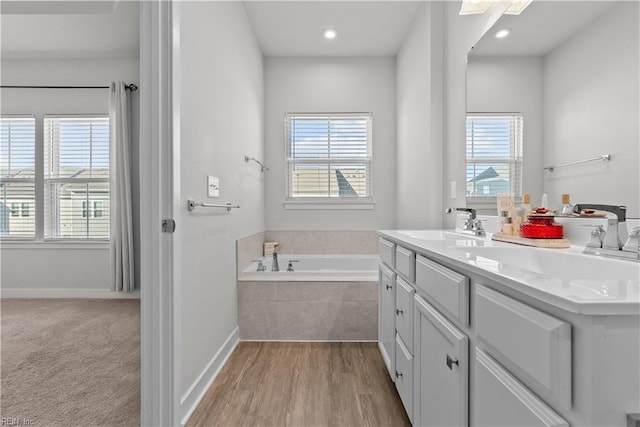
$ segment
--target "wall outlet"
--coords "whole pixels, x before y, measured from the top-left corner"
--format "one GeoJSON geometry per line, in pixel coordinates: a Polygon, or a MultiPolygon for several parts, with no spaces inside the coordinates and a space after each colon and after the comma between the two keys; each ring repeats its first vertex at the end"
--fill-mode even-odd
{"type": "Polygon", "coordinates": [[[220,191],[219,184],[219,177],[209,176],[207,178],[207,193],[208,197],[213,198],[218,198],[219,196],[220,191]]]}
{"type": "Polygon", "coordinates": [[[452,199],[456,199],[456,193],[457,187],[456,182],[455,180],[450,182],[450,198],[452,199]]]}

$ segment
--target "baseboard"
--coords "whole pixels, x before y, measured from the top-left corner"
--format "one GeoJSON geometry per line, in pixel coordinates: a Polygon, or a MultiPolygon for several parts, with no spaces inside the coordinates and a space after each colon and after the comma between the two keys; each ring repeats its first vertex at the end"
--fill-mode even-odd
{"type": "Polygon", "coordinates": [[[64,298],[70,298],[77,299],[81,298],[112,299],[140,299],[140,291],[128,292],[114,292],[104,289],[15,289],[0,288],[0,297],[4,299],[28,299],[41,298],[45,299],[64,298]]]}
{"type": "Polygon", "coordinates": [[[181,424],[184,426],[187,422],[219,373],[229,357],[233,352],[239,342],[239,329],[237,326],[217,353],[213,357],[199,376],[189,389],[183,396],[181,400],[181,424]]]}

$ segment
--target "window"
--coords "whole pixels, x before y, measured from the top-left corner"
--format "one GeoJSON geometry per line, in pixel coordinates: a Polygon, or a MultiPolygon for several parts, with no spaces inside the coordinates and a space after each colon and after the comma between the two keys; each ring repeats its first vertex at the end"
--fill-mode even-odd
{"type": "Polygon", "coordinates": [[[483,202],[494,203],[496,194],[511,194],[517,198],[521,197],[522,187],[523,116],[519,114],[476,114],[467,114],[466,129],[466,166],[467,202],[480,204],[483,202]]]}
{"type": "Polygon", "coordinates": [[[45,135],[44,140],[45,169],[44,174],[45,200],[45,238],[63,239],[68,238],[78,239],[109,238],[109,119],[105,116],[46,116],[44,120],[45,135]],[[99,215],[90,213],[92,207],[100,206],[99,215]]]}
{"type": "Polygon", "coordinates": [[[28,214],[35,205],[35,117],[0,117],[0,237],[35,237],[35,223],[34,216],[28,214]]]}
{"type": "Polygon", "coordinates": [[[287,114],[285,118],[286,137],[287,187],[287,201],[312,201],[339,202],[372,201],[371,174],[372,151],[371,146],[371,114],[367,113],[352,114],[287,114]]]}

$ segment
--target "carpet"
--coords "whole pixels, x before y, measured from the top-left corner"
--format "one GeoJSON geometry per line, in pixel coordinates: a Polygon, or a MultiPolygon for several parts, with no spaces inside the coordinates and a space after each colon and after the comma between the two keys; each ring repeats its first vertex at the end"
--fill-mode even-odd
{"type": "Polygon", "coordinates": [[[140,301],[131,299],[5,299],[0,302],[1,331],[0,356],[0,414],[5,424],[40,426],[132,426],[140,424],[140,301]]]}

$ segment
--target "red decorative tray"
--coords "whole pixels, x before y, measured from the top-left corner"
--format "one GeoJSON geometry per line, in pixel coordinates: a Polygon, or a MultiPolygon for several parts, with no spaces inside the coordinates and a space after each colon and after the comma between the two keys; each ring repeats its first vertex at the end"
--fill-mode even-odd
{"type": "Polygon", "coordinates": [[[528,216],[529,222],[520,225],[520,235],[525,238],[542,239],[558,239],[563,238],[563,226],[553,222],[555,216],[549,215],[544,215],[532,214],[528,216]]]}

